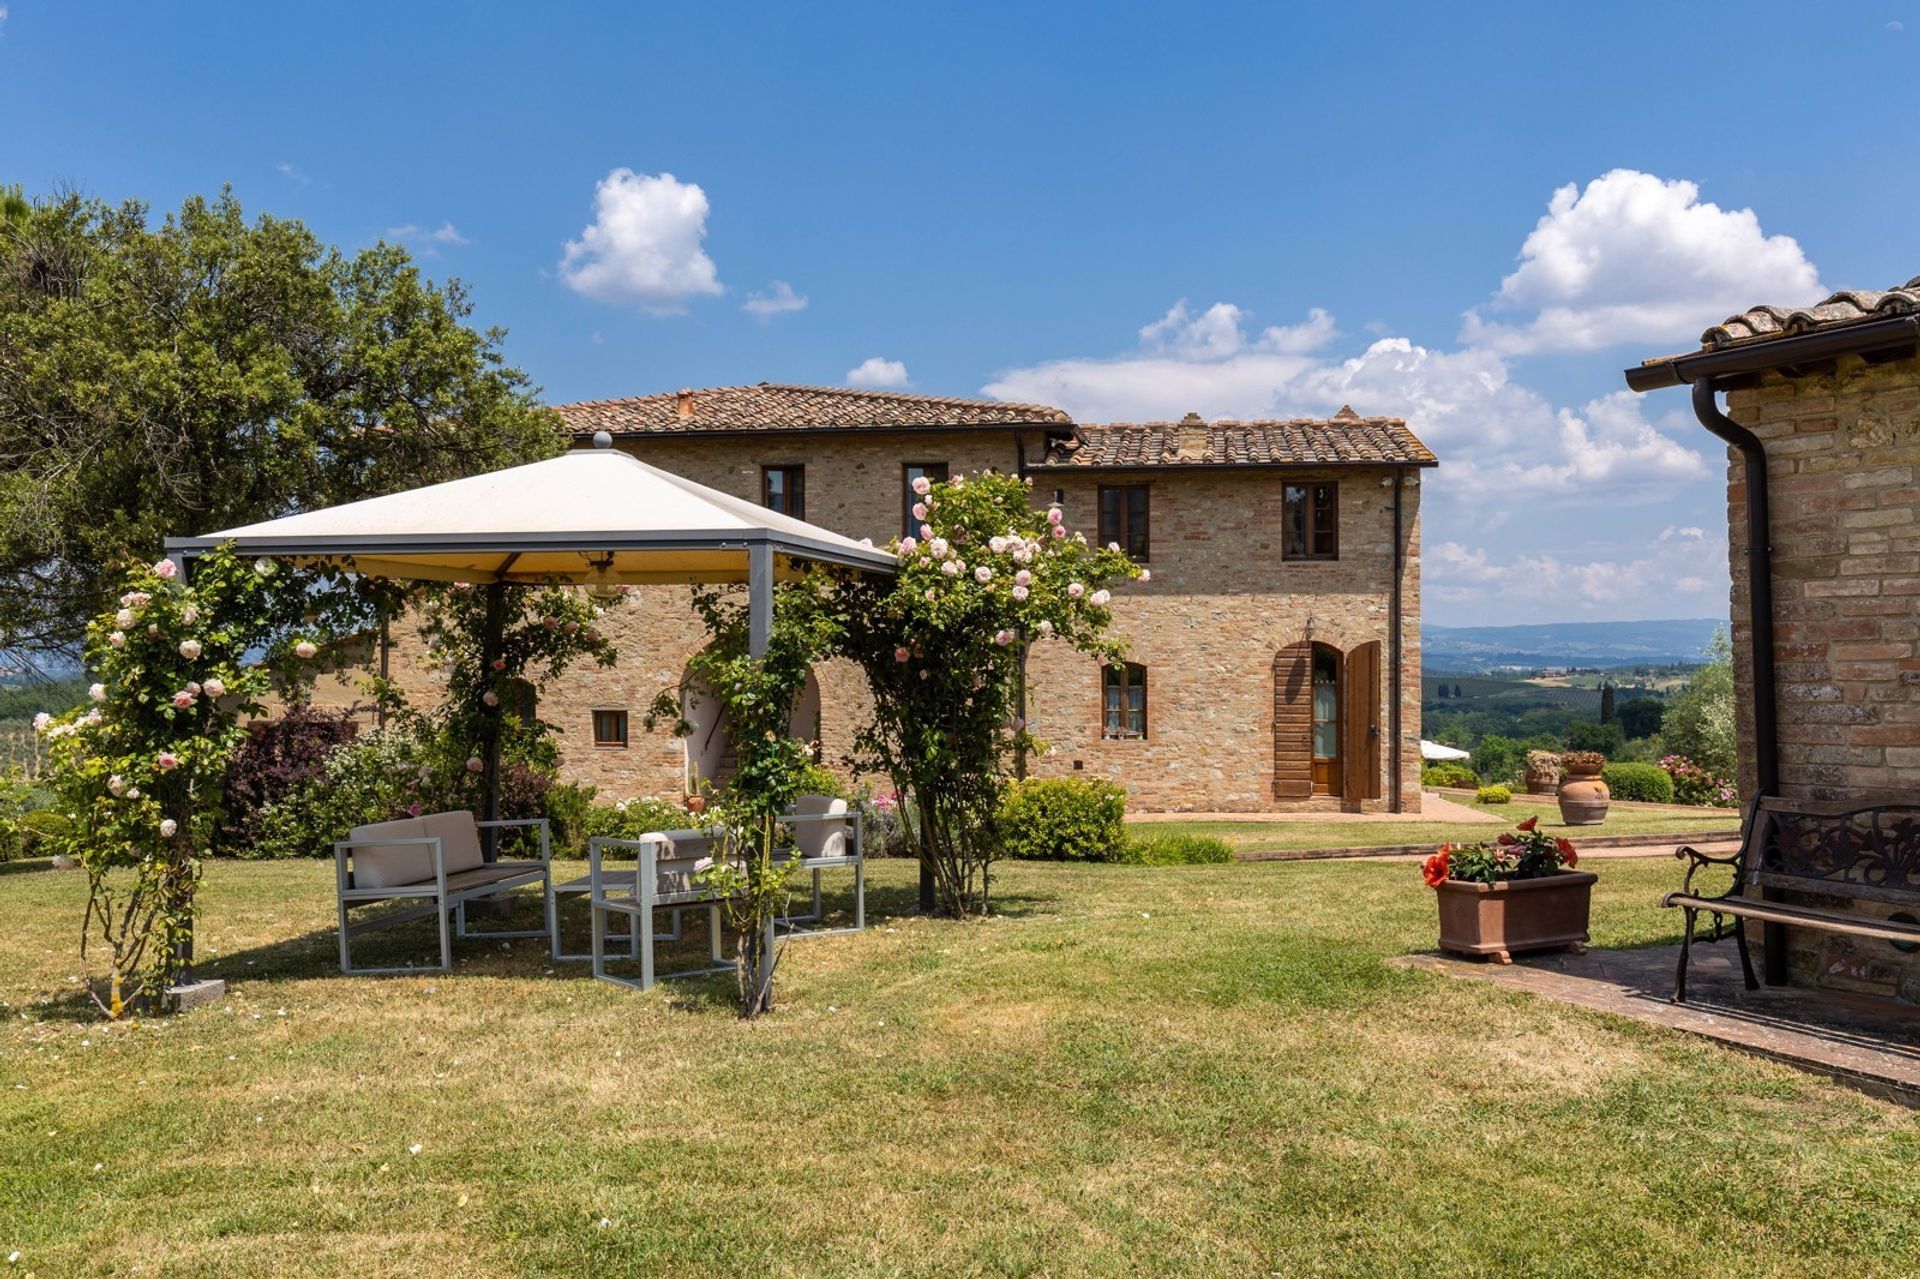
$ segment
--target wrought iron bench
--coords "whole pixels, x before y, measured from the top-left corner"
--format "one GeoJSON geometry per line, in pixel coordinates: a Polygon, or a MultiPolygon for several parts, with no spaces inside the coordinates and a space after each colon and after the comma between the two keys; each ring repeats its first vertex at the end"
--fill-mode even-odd
{"type": "Polygon", "coordinates": [[[1858,805],[1762,797],[1753,808],[1740,849],[1731,857],[1715,857],[1683,845],[1674,856],[1690,861],[1682,890],[1665,896],[1662,905],[1686,911],[1685,937],[1677,966],[1674,1000],[1685,1002],[1688,959],[1699,913],[1713,914],[1710,942],[1726,937],[1728,918],[1739,952],[1746,988],[1759,988],[1746,940],[1745,920],[1824,930],[1887,941],[1902,949],[1920,947],[1920,801],[1858,805]],[[1692,891],[1695,873],[1714,866],[1731,867],[1734,881],[1723,893],[1711,896],[1692,891]],[[1764,898],[1768,890],[1791,890],[1837,900],[1835,905],[1803,905],[1764,898]]]}

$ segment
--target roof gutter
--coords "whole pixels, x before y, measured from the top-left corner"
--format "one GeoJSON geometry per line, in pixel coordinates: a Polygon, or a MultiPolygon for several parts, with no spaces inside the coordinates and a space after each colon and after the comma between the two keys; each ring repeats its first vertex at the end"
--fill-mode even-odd
{"type": "Polygon", "coordinates": [[[1714,380],[1826,361],[1845,355],[1870,355],[1899,348],[1920,346],[1920,316],[1906,315],[1823,329],[1796,336],[1761,340],[1729,348],[1698,352],[1625,369],[1624,377],[1630,389],[1641,392],[1697,383],[1703,378],[1714,380]]]}

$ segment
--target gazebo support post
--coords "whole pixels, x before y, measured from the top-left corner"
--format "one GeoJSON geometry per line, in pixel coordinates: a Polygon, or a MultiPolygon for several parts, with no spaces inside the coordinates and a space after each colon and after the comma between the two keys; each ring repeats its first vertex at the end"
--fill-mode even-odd
{"type": "Polygon", "coordinates": [[[769,542],[753,542],[749,548],[749,656],[756,660],[764,657],[769,647],[772,621],[774,580],[773,551],[769,542]]]}
{"type": "MultiPolygon", "coordinates": [[[[500,790],[501,734],[499,709],[495,708],[483,718],[481,750],[485,821],[494,822],[500,818],[500,790]]],[[[506,583],[494,582],[486,586],[482,657],[484,666],[490,670],[494,661],[502,655],[506,612],[506,583]]],[[[499,828],[485,825],[482,830],[484,861],[491,863],[498,858],[499,828]]]]}

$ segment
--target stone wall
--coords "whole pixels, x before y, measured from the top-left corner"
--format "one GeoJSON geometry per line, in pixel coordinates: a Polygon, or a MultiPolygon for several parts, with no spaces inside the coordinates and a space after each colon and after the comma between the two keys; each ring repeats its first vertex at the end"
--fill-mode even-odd
{"type": "MultiPolygon", "coordinates": [[[[1920,798],[1920,359],[1872,367],[1849,357],[1831,374],[1792,379],[1770,374],[1760,385],[1728,395],[1728,414],[1761,438],[1767,453],[1772,525],[1781,790],[1788,797],[1853,801],[1884,797],[1920,798]]],[[[1920,956],[1903,956],[1886,943],[1803,930],[1792,937],[1789,960],[1797,980],[1920,999],[1920,956]]],[[[1752,677],[1744,475],[1738,453],[1729,449],[1729,514],[1736,705],[1741,742],[1753,742],[1752,677]]],[[[1749,800],[1757,787],[1751,751],[1741,761],[1740,792],[1749,800]]]]}
{"type": "MultiPolygon", "coordinates": [[[[1276,651],[1307,636],[1344,650],[1377,639],[1387,662],[1392,529],[1391,469],[1382,466],[1322,473],[1340,482],[1340,559],[1328,563],[1280,560],[1281,472],[1262,469],[1141,472],[1128,479],[1151,484],[1152,581],[1116,590],[1115,626],[1149,674],[1149,734],[1145,741],[1102,741],[1100,671],[1093,661],[1054,646],[1037,645],[1030,668],[1028,713],[1054,750],[1031,761],[1033,774],[1107,776],[1127,786],[1136,809],[1250,811],[1327,806],[1327,798],[1281,805],[1273,799],[1273,664],[1276,651]]],[[[920,432],[652,439],[622,445],[649,463],[757,502],[762,465],[806,466],[806,518],[881,544],[900,532],[903,462],[944,462],[956,473],[1015,469],[1041,452],[1039,432],[920,432]]],[[[579,665],[539,694],[541,716],[558,726],[565,769],[611,798],[677,793],[685,776],[685,747],[664,730],[648,734],[640,716],[659,692],[677,685],[705,637],[681,587],[647,587],[610,606],[603,623],[622,656],[611,670],[579,665]],[[592,710],[627,709],[630,740],[625,748],[592,744],[592,710]]],[[[1403,491],[1404,577],[1401,808],[1418,811],[1420,764],[1418,476],[1403,491]]],[[[835,661],[819,672],[821,753],[828,762],[843,760],[869,711],[864,681],[850,664],[835,661]]],[[[1043,471],[1035,475],[1035,501],[1043,504],[1061,489],[1069,526],[1096,532],[1096,477],[1043,471]]],[[[418,663],[419,644],[397,631],[390,655],[390,674],[411,697],[434,699],[435,676],[418,663]]],[[[1392,672],[1382,669],[1381,768],[1393,757],[1386,735],[1392,672]]],[[[1371,810],[1388,808],[1394,788],[1384,775],[1371,810]]],[[[315,700],[338,703],[352,694],[328,683],[315,700]]]]}

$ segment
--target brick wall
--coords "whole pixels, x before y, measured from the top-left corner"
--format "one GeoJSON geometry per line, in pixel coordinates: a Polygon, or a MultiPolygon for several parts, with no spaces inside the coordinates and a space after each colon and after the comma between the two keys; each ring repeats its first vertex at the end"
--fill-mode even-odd
{"type": "MultiPolygon", "coordinates": [[[[1144,741],[1102,741],[1100,672],[1095,662],[1055,646],[1037,646],[1030,668],[1029,716],[1054,751],[1031,762],[1033,774],[1107,776],[1127,786],[1137,809],[1251,811],[1328,805],[1326,798],[1282,805],[1273,800],[1273,659],[1278,649],[1308,636],[1342,650],[1377,639],[1386,662],[1393,509],[1388,467],[1322,474],[1341,483],[1339,561],[1281,561],[1281,473],[1256,469],[1134,475],[1152,486],[1152,581],[1116,590],[1116,628],[1149,673],[1149,737],[1144,741]]],[[[757,502],[762,465],[806,466],[806,518],[846,534],[883,543],[900,532],[903,462],[945,462],[955,473],[1015,469],[1041,452],[1040,432],[930,432],[649,439],[623,445],[647,462],[757,502]]],[[[638,588],[603,619],[622,656],[612,669],[578,666],[540,694],[541,715],[558,727],[566,771],[613,797],[676,793],[684,776],[684,747],[665,732],[645,733],[640,714],[659,692],[676,685],[704,637],[681,586],[638,588]],[[629,745],[597,748],[590,739],[593,709],[628,709],[629,745]]],[[[1401,808],[1418,811],[1420,759],[1418,483],[1403,489],[1404,578],[1401,808]]],[[[869,711],[864,682],[851,664],[835,661],[819,672],[823,758],[843,759],[869,711]]],[[[1035,500],[1044,503],[1060,488],[1069,525],[1095,533],[1097,478],[1045,471],[1035,476],[1035,500]]],[[[418,644],[396,632],[389,673],[411,697],[436,697],[434,675],[417,663],[418,644]]],[[[1382,769],[1387,768],[1390,673],[1382,671],[1380,712],[1382,769]]],[[[1393,786],[1384,775],[1368,810],[1389,807],[1393,786]]],[[[351,696],[344,686],[324,685],[316,699],[334,703],[351,696]]]]}
{"type": "MultiPolygon", "coordinates": [[[[1759,436],[1766,448],[1772,523],[1781,790],[1789,797],[1851,801],[1886,796],[1920,797],[1920,359],[1873,367],[1850,357],[1833,374],[1794,379],[1770,375],[1760,385],[1728,395],[1729,415],[1759,436]]],[[[1797,980],[1920,998],[1920,957],[1902,956],[1888,944],[1803,930],[1793,937],[1789,958],[1797,980]]],[[[1729,449],[1729,520],[1736,703],[1740,741],[1753,742],[1752,679],[1744,476],[1738,454],[1729,449]]],[[[1749,799],[1757,786],[1750,751],[1741,760],[1740,791],[1749,799]]]]}

